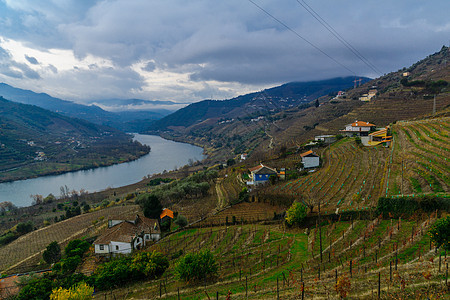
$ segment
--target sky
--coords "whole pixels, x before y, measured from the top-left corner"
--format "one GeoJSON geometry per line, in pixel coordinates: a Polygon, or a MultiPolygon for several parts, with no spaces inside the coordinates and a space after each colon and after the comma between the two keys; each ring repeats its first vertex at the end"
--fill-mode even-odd
{"type": "Polygon", "coordinates": [[[306,0],[132,0],[0,0],[0,81],[16,87],[50,94],[55,97],[87,104],[93,100],[116,98],[124,99],[133,98],[191,103],[205,99],[224,99],[289,82],[317,80],[349,75],[375,77],[406,67],[439,50],[450,42],[450,1],[380,0],[306,0]],[[330,25],[363,59],[359,58],[323,26],[318,22],[316,18],[330,25]],[[315,19],[306,9],[309,5],[318,14],[315,19]]]}

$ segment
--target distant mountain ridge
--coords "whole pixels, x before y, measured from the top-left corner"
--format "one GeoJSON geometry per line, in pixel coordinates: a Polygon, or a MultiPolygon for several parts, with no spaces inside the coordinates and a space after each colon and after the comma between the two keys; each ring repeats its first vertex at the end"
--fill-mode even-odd
{"type": "Polygon", "coordinates": [[[112,164],[135,159],[149,151],[148,147],[132,142],[132,138],[119,130],[91,123],[87,121],[66,116],[35,106],[9,101],[0,96],[0,182],[4,181],[28,178],[41,175],[52,174],[74,170],[112,164]]]}
{"type": "MultiPolygon", "coordinates": [[[[142,110],[138,112],[122,110],[118,113],[107,111],[96,105],[84,105],[53,97],[45,93],[36,93],[30,90],[16,88],[4,83],[0,83],[0,95],[9,100],[20,103],[33,105],[55,112],[68,116],[86,120],[93,123],[113,127],[125,131],[137,131],[141,128],[129,124],[137,119],[142,120],[155,120],[163,117],[174,110],[160,109],[156,108],[147,110],[142,110]]],[[[151,103],[157,105],[165,104],[168,105],[174,103],[166,101],[153,101],[137,99],[115,99],[115,103],[120,103],[123,105],[126,103],[136,104],[141,103],[151,103]]]]}
{"type": "MultiPolygon", "coordinates": [[[[170,130],[176,127],[181,127],[185,128],[203,122],[207,122],[208,119],[228,119],[252,116],[256,116],[260,113],[271,112],[276,112],[308,103],[317,98],[324,95],[353,87],[355,77],[342,77],[318,81],[302,82],[293,82],[261,91],[240,96],[227,100],[205,100],[191,104],[163,118],[152,123],[149,127],[149,131],[153,132],[170,130]]],[[[362,77],[363,84],[371,79],[362,77]]]]}

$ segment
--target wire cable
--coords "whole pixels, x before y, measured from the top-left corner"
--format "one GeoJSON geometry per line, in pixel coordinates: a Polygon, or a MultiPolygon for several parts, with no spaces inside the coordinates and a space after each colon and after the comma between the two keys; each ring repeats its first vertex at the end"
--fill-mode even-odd
{"type": "Polygon", "coordinates": [[[296,31],[274,16],[267,11],[252,0],[247,0],[250,2],[258,8],[277,22],[290,31],[299,38],[317,50],[330,59],[356,76],[356,73],[346,66],[331,56],[314,44],[302,36],[296,31]]]}
{"type": "Polygon", "coordinates": [[[366,58],[355,48],[347,41],[328,23],[310,6],[303,0],[302,1],[296,0],[296,2],[304,8],[309,13],[320,23],[334,36],[346,47],[357,57],[365,64],[375,72],[381,75],[382,75],[382,72],[366,58]]]}

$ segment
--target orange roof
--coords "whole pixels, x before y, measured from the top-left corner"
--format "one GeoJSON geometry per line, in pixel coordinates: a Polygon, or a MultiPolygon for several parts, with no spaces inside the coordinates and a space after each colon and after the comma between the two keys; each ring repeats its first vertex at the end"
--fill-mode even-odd
{"type": "Polygon", "coordinates": [[[354,127],[368,127],[375,126],[375,125],[368,122],[358,121],[355,122],[351,124],[353,128],[354,127]]]}
{"type": "Polygon", "coordinates": [[[173,211],[172,211],[169,209],[165,208],[165,210],[164,208],[160,216],[160,219],[164,218],[166,216],[170,217],[172,220],[174,217],[173,211]]]}
{"type": "Polygon", "coordinates": [[[316,156],[318,156],[311,150],[308,151],[301,154],[299,155],[302,157],[308,156],[308,155],[312,154],[316,156]]]}

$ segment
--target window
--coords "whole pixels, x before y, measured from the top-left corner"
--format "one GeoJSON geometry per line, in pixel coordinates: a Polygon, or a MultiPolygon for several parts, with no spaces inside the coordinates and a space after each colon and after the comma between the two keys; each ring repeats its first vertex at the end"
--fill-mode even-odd
{"type": "Polygon", "coordinates": [[[102,250],[104,250],[104,245],[99,245],[99,249],[102,250]]]}
{"type": "Polygon", "coordinates": [[[119,251],[119,246],[118,245],[115,246],[117,251],[118,249],[119,251]]]}

